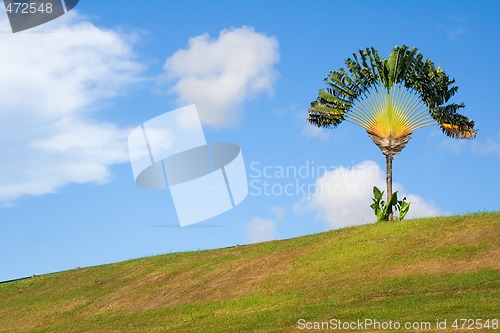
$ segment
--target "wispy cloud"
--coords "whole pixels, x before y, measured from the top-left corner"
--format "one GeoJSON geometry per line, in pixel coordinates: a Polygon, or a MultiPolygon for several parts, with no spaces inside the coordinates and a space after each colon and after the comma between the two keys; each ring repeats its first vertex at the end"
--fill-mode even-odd
{"type": "Polygon", "coordinates": [[[458,41],[466,37],[469,33],[468,26],[467,22],[465,18],[457,15],[451,14],[447,14],[444,18],[438,25],[438,29],[444,32],[449,40],[454,41],[458,41]]]}
{"type": "Polygon", "coordinates": [[[293,106],[284,114],[288,113],[294,113],[296,122],[301,128],[297,135],[304,137],[310,138],[323,141],[327,141],[330,137],[331,131],[325,128],[320,128],[316,126],[310,124],[307,120],[308,115],[307,112],[307,108],[301,107],[297,107],[293,106]]]}
{"type": "Polygon", "coordinates": [[[301,133],[302,136],[319,139],[323,141],[327,141],[330,136],[330,131],[329,133],[326,129],[317,127],[307,123],[303,126],[301,133]]]}
{"type": "Polygon", "coordinates": [[[216,127],[227,127],[235,124],[238,120],[243,102],[263,92],[272,92],[274,83],[277,76],[274,66],[279,61],[278,42],[275,38],[256,32],[251,26],[231,29],[222,30],[216,39],[204,34],[190,39],[188,48],[179,50],[168,58],[164,66],[168,78],[174,82],[172,90],[177,94],[179,105],[196,104],[202,121],[206,124],[216,127]]]}
{"type": "Polygon", "coordinates": [[[281,220],[285,218],[286,216],[286,210],[284,207],[278,206],[272,206],[271,209],[271,211],[273,215],[276,219],[281,220]]]}
{"type": "MultiPolygon", "coordinates": [[[[316,192],[310,197],[303,197],[294,207],[296,212],[309,211],[315,212],[320,219],[324,221],[329,228],[334,229],[349,226],[371,223],[375,220],[374,214],[369,206],[372,202],[373,192],[373,185],[385,190],[385,174],[377,163],[369,160],[349,167],[339,167],[334,170],[326,172],[316,180],[316,192]]],[[[441,211],[418,195],[407,193],[401,184],[393,184],[394,191],[398,191],[401,198],[405,196],[412,203],[408,218],[442,215],[441,211]]]]}
{"type": "MultiPolygon", "coordinates": [[[[66,184],[73,183],[104,182],[109,179],[111,164],[124,162],[128,159],[126,141],[128,130],[121,129],[110,123],[96,120],[95,113],[102,101],[117,95],[119,91],[135,83],[143,67],[135,61],[132,46],[134,38],[109,30],[99,28],[72,12],[62,18],[26,33],[12,34],[0,34],[0,44],[4,61],[0,62],[0,95],[1,105],[0,124],[2,128],[0,134],[2,163],[0,175],[0,204],[10,204],[17,198],[28,195],[41,195],[54,192],[66,184]],[[49,33],[43,33],[44,29],[48,29],[49,33]]],[[[1,30],[8,30],[8,21],[3,15],[0,19],[1,30]]]]}
{"type": "Polygon", "coordinates": [[[276,239],[278,238],[276,224],[272,219],[264,219],[259,217],[255,217],[245,225],[245,230],[251,242],[262,242],[276,239]]]}
{"type": "Polygon", "coordinates": [[[439,143],[440,150],[444,151],[448,151],[456,155],[459,155],[465,152],[472,152],[477,154],[488,155],[496,155],[500,156],[500,134],[495,138],[476,139],[472,141],[452,139],[450,138],[446,138],[439,143]]]}
{"type": "Polygon", "coordinates": [[[499,134],[497,139],[493,139],[491,138],[486,140],[484,143],[480,141],[476,142],[473,146],[473,150],[482,154],[492,154],[500,156],[500,134],[499,134]]]}
{"type": "Polygon", "coordinates": [[[440,150],[443,151],[448,151],[456,155],[460,155],[464,150],[466,147],[466,141],[449,138],[444,138],[441,142],[439,146],[440,150]]]}

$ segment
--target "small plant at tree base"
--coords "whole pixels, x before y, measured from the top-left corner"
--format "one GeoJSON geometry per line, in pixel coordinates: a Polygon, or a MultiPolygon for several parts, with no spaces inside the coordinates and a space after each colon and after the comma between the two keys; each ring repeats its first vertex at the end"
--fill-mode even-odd
{"type": "Polygon", "coordinates": [[[373,202],[370,206],[374,211],[377,218],[377,222],[389,221],[389,213],[399,211],[399,216],[395,221],[400,221],[404,219],[409,210],[411,203],[406,201],[406,197],[398,201],[397,196],[397,191],[393,193],[391,199],[387,204],[383,199],[384,192],[379,190],[375,185],[373,191],[374,195],[373,202]]]}

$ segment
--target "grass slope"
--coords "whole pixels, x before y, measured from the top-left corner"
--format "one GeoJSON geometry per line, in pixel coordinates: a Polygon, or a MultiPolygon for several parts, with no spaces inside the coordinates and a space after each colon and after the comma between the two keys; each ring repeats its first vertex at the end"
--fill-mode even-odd
{"type": "Polygon", "coordinates": [[[498,318],[500,307],[500,212],[440,218],[419,219],[396,223],[383,223],[350,228],[292,239],[224,249],[165,255],[35,277],[0,285],[0,332],[300,332],[297,321],[302,318],[308,321],[327,321],[334,318],[346,321],[368,318],[384,321],[414,322],[448,320],[448,330],[454,318],[498,318]]]}

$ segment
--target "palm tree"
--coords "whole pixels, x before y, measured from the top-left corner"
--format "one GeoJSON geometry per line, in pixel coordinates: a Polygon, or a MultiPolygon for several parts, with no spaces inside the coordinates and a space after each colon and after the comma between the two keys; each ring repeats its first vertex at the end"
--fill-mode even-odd
{"type": "MultiPolygon", "coordinates": [[[[363,127],[376,145],[380,148],[386,159],[387,203],[392,197],[392,167],[393,157],[401,152],[415,130],[437,124],[448,137],[470,139],[476,136],[473,121],[457,112],[465,104],[447,103],[459,88],[453,85],[455,80],[451,80],[440,67],[435,68],[434,63],[424,58],[417,49],[403,45],[392,50],[388,59],[383,59],[373,47],[362,50],[345,61],[347,67],[331,72],[324,80],[329,86],[320,90],[318,98],[310,104],[308,122],[319,127],[335,127],[345,120],[363,127]]],[[[392,220],[392,211],[389,211],[388,220],[392,220]]]]}

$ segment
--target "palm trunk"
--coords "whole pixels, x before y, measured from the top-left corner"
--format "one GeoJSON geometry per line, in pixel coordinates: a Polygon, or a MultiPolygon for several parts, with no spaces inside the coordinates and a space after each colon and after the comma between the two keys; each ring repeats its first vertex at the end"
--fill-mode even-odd
{"type": "Polygon", "coordinates": [[[385,204],[389,205],[388,214],[387,219],[388,217],[388,221],[393,221],[393,215],[392,206],[390,203],[392,196],[392,168],[393,156],[392,154],[388,154],[387,156],[386,154],[386,174],[387,196],[387,203],[385,204]]]}
{"type": "MultiPolygon", "coordinates": [[[[394,137],[390,136],[386,137],[382,137],[374,133],[367,131],[368,134],[375,144],[380,148],[382,152],[386,157],[386,165],[387,205],[390,205],[390,201],[393,193],[392,188],[392,164],[394,155],[396,155],[400,153],[410,139],[412,132],[408,133],[399,137],[394,137]]],[[[387,217],[388,221],[393,221],[393,216],[392,205],[388,209],[387,217]]]]}

